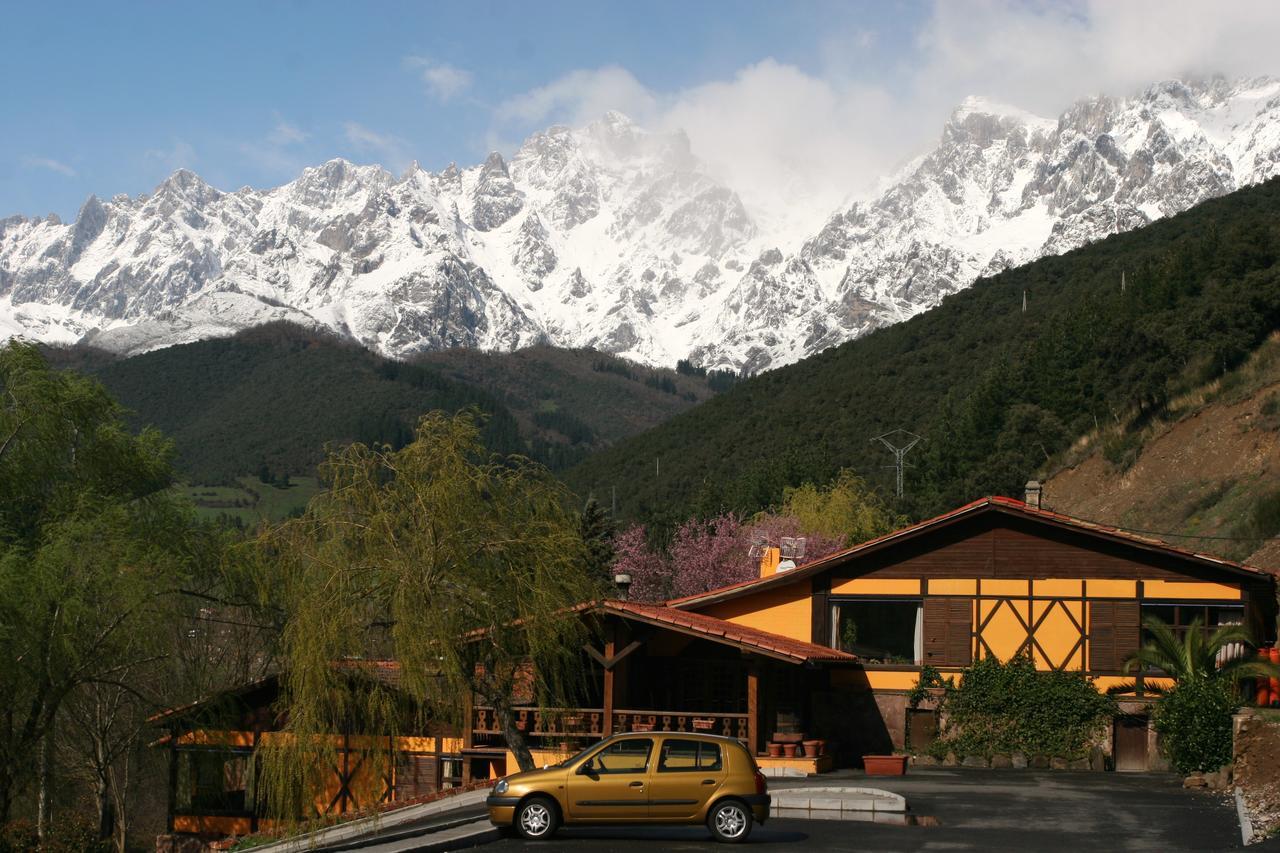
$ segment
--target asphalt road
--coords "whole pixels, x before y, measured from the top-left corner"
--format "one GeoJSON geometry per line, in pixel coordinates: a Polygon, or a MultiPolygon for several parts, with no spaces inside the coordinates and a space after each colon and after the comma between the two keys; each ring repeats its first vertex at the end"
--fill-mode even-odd
{"type": "MultiPolygon", "coordinates": [[[[1224,850],[1241,848],[1234,806],[1229,796],[1181,789],[1179,778],[1163,774],[1139,774],[923,769],[897,779],[846,777],[838,781],[884,788],[905,795],[912,813],[937,819],[935,826],[897,826],[858,822],[839,822],[777,819],[755,829],[746,847],[759,850],[902,851],[1072,850],[1143,851],[1224,850]]],[[[607,853],[614,851],[726,851],[700,827],[563,828],[551,841],[532,843],[510,838],[487,845],[486,849],[607,853]]],[[[786,783],[770,783],[775,792],[786,783]]]]}

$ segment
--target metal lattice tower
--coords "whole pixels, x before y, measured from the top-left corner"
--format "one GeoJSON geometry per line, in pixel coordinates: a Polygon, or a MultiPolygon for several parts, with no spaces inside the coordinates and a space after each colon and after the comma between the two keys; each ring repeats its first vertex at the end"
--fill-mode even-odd
{"type": "Polygon", "coordinates": [[[896,429],[871,439],[884,445],[894,455],[894,463],[888,467],[894,468],[896,473],[896,494],[898,498],[902,498],[904,491],[904,468],[909,466],[905,462],[905,456],[915,445],[922,441],[922,437],[903,429],[896,429]]]}

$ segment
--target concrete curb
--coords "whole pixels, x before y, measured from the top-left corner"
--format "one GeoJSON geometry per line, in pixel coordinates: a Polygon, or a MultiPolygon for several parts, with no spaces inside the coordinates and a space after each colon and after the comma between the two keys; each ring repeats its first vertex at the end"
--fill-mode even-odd
{"type": "Polygon", "coordinates": [[[268,844],[251,848],[252,853],[298,853],[319,848],[331,848],[348,841],[353,841],[371,833],[380,832],[411,822],[483,803],[489,792],[487,788],[440,799],[429,803],[396,809],[377,815],[352,821],[268,844]]]}
{"type": "Polygon", "coordinates": [[[498,840],[501,836],[501,831],[490,823],[487,817],[482,817],[462,826],[436,832],[425,831],[422,835],[404,838],[399,840],[360,848],[361,853],[442,853],[476,847],[498,840]]]}
{"type": "Polygon", "coordinates": [[[907,802],[900,794],[878,789],[854,786],[813,786],[809,787],[783,789],[774,794],[771,807],[771,817],[831,820],[850,820],[901,823],[906,820],[907,802]]]}
{"type": "Polygon", "coordinates": [[[1234,796],[1241,833],[1243,845],[1250,845],[1254,832],[1248,810],[1243,798],[1242,789],[1238,786],[1234,788],[1234,796]]]}

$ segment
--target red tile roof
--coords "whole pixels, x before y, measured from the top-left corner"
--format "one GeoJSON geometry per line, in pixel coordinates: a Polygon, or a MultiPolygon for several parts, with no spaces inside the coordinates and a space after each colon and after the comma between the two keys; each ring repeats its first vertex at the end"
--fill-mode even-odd
{"type": "Polygon", "coordinates": [[[678,610],[663,605],[606,599],[597,606],[597,610],[663,627],[670,627],[717,642],[726,643],[794,663],[806,663],[814,661],[835,661],[854,662],[858,659],[853,655],[836,649],[790,638],[698,613],[678,610]]]}
{"type": "Polygon", "coordinates": [[[972,502],[943,514],[843,550],[788,571],[668,601],[667,607],[683,609],[721,601],[761,589],[784,585],[809,577],[864,553],[874,552],[900,540],[911,538],[933,528],[944,526],[963,517],[994,511],[1030,518],[1051,524],[1085,531],[1105,539],[1124,542],[1148,550],[1172,554],[1200,564],[1234,573],[1274,580],[1275,574],[1262,569],[1215,556],[1178,547],[1153,537],[1044,509],[1035,508],[1019,500],[1001,496],[990,496],[972,502]]]}

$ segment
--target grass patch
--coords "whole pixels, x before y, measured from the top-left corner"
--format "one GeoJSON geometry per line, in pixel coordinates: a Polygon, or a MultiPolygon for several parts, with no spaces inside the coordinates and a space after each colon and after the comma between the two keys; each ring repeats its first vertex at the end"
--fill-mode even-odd
{"type": "Polygon", "coordinates": [[[182,484],[177,487],[181,493],[191,500],[199,516],[206,519],[225,517],[236,523],[250,526],[262,520],[275,521],[300,513],[309,501],[321,488],[316,477],[294,477],[286,487],[262,483],[258,478],[246,475],[236,478],[236,486],[214,486],[195,484],[182,484]]]}

